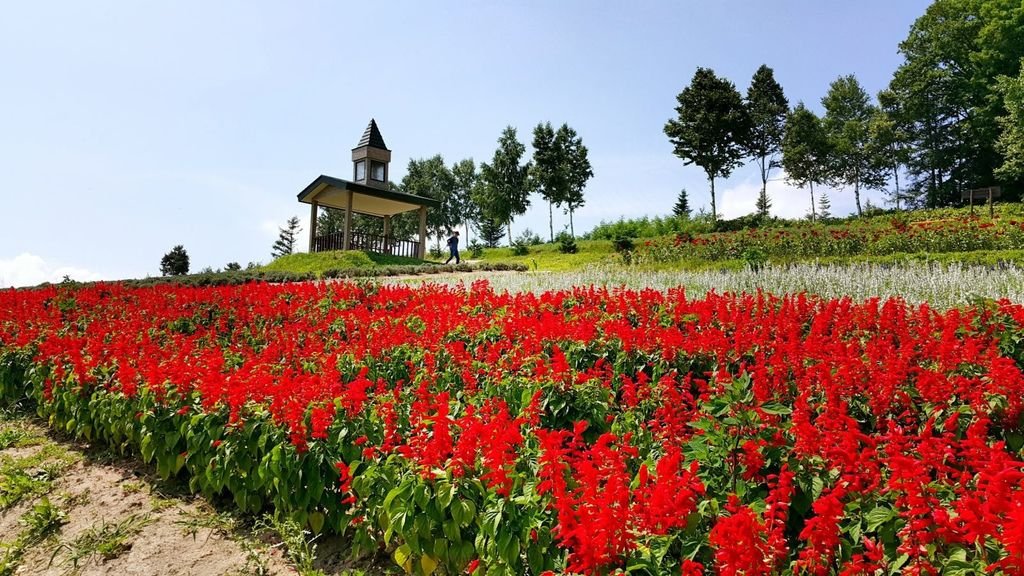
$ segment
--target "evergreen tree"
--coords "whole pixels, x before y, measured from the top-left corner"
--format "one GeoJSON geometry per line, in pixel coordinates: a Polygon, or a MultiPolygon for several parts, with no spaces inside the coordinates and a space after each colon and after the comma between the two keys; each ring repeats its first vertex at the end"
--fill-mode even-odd
{"type": "Polygon", "coordinates": [[[716,177],[728,177],[735,168],[741,165],[744,154],[743,144],[749,140],[750,122],[742,98],[731,81],[717,77],[711,69],[698,68],[690,84],[677,97],[677,117],[667,122],[663,129],[674,146],[674,153],[683,160],[686,165],[695,164],[704,170],[710,183],[712,219],[717,219],[714,183],[716,177]]]}
{"type": "Polygon", "coordinates": [[[757,162],[762,180],[762,186],[757,203],[758,214],[767,217],[771,204],[766,189],[770,171],[781,166],[781,161],[779,157],[789,105],[782,88],[774,78],[773,70],[763,64],[755,73],[748,89],[745,103],[751,126],[749,137],[745,143],[745,153],[757,162]]]}
{"type": "Polygon", "coordinates": [[[241,269],[241,265],[237,262],[229,262],[225,267],[226,272],[227,271],[240,271],[241,269]]]}
{"type": "Polygon", "coordinates": [[[485,217],[499,222],[508,228],[510,246],[513,241],[511,227],[513,216],[524,214],[530,204],[528,182],[529,163],[522,165],[520,163],[526,147],[518,141],[515,128],[507,126],[498,141],[498,147],[490,164],[484,163],[481,167],[481,177],[483,185],[476,190],[473,199],[481,208],[485,217]]]}
{"type": "Polygon", "coordinates": [[[831,148],[820,119],[801,102],[787,116],[786,128],[782,146],[782,165],[786,172],[788,182],[801,187],[810,186],[811,219],[815,219],[814,185],[826,182],[828,178],[831,148]]]}
{"type": "Polygon", "coordinates": [[[498,246],[500,241],[504,235],[504,232],[502,223],[492,219],[485,217],[478,222],[478,230],[481,240],[487,247],[494,248],[498,246]]]}
{"type": "Polygon", "coordinates": [[[162,275],[167,276],[180,275],[184,275],[188,274],[190,264],[187,252],[182,245],[176,245],[166,254],[162,258],[160,267],[162,275]]]}
{"type": "Polygon", "coordinates": [[[676,203],[673,208],[673,214],[676,216],[685,217],[689,218],[691,211],[689,205],[687,193],[686,189],[684,187],[680,192],[676,203]]]}
{"type": "Polygon", "coordinates": [[[822,192],[818,204],[818,216],[822,219],[826,219],[831,218],[832,215],[830,211],[831,205],[829,197],[827,192],[822,192]]]}
{"type": "Polygon", "coordinates": [[[286,222],[285,227],[280,228],[279,237],[274,244],[272,248],[272,256],[276,258],[283,256],[292,254],[294,250],[296,241],[297,234],[300,229],[300,222],[298,216],[294,216],[286,222]]]}

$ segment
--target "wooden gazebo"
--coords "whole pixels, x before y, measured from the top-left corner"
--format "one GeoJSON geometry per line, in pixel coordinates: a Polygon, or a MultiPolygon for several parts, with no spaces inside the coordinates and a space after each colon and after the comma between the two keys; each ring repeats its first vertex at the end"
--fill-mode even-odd
{"type": "Polygon", "coordinates": [[[426,217],[428,208],[439,208],[441,204],[437,200],[388,189],[388,166],[391,159],[391,151],[387,149],[375,122],[372,118],[357,147],[352,150],[353,182],[321,174],[298,195],[298,201],[311,205],[309,252],[358,249],[378,253],[424,258],[426,246],[426,217]],[[414,210],[419,212],[419,242],[392,238],[391,233],[391,216],[414,210]],[[344,210],[345,216],[343,231],[318,236],[317,225],[318,210],[320,206],[344,210]],[[352,213],[384,218],[383,236],[352,232],[352,213]]]}

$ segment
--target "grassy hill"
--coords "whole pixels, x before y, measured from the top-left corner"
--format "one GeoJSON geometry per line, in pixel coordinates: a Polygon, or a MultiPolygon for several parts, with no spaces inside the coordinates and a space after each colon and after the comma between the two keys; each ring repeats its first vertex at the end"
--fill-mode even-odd
{"type": "Polygon", "coordinates": [[[361,270],[387,266],[420,266],[430,264],[428,261],[405,257],[384,255],[352,250],[348,251],[335,251],[311,253],[297,253],[281,257],[259,269],[266,271],[277,272],[306,273],[322,273],[329,270],[361,270]]]}

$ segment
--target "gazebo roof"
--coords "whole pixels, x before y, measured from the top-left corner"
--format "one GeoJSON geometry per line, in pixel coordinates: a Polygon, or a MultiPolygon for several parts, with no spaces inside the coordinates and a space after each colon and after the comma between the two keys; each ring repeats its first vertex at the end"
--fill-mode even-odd
{"type": "Polygon", "coordinates": [[[355,149],[365,146],[387,150],[387,147],[377,126],[374,119],[371,119],[370,123],[367,127],[355,149]]]}
{"type": "MultiPolygon", "coordinates": [[[[440,202],[434,199],[390,190],[381,189],[324,175],[321,175],[298,194],[298,201],[309,204],[315,200],[318,205],[344,210],[347,204],[347,191],[352,191],[352,212],[377,216],[389,216],[418,209],[422,206],[430,208],[440,208],[440,202]]],[[[375,125],[371,120],[371,127],[375,129],[375,125]]]]}

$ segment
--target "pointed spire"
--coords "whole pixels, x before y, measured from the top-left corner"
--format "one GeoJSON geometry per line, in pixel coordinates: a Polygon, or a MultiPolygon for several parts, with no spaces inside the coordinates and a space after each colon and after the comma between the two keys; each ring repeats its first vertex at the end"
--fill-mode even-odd
{"type": "Polygon", "coordinates": [[[387,147],[377,126],[374,119],[372,119],[363,134],[356,148],[367,146],[387,150],[387,147]]]}

